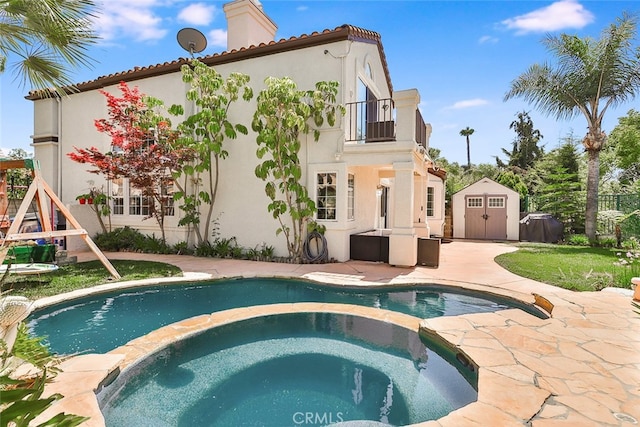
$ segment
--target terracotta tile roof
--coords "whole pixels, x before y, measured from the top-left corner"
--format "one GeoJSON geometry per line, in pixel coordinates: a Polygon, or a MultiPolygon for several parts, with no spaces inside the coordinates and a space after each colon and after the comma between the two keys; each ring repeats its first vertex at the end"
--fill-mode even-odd
{"type": "MultiPolygon", "coordinates": [[[[294,50],[346,40],[377,44],[389,89],[393,90],[387,62],[379,33],[350,25],[345,24],[332,30],[326,29],[322,31],[270,42],[239,49],[235,49],[197,58],[209,66],[224,64],[294,50]]],[[[179,58],[170,62],[142,67],[135,67],[129,70],[102,76],[90,81],[79,83],[73,88],[69,87],[66,92],[70,93],[91,91],[116,84],[122,81],[129,82],[155,76],[172,73],[179,72],[181,66],[189,62],[189,58],[179,58]]],[[[25,99],[34,100],[55,96],[54,91],[31,91],[25,99]]]]}

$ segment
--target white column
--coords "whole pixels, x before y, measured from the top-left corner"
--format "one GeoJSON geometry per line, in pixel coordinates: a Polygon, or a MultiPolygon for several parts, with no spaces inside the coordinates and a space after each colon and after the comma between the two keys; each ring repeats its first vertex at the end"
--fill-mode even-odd
{"type": "Polygon", "coordinates": [[[397,91],[393,93],[393,99],[396,112],[396,140],[399,142],[404,142],[409,141],[413,144],[415,144],[416,127],[416,113],[420,99],[419,92],[415,89],[408,89],[410,90],[397,91]]]}
{"type": "Polygon", "coordinates": [[[417,260],[417,236],[413,224],[414,200],[414,183],[413,162],[398,162],[393,165],[395,173],[394,185],[393,190],[394,194],[393,201],[393,223],[391,235],[389,237],[389,264],[397,266],[408,267],[416,266],[417,260]]]}

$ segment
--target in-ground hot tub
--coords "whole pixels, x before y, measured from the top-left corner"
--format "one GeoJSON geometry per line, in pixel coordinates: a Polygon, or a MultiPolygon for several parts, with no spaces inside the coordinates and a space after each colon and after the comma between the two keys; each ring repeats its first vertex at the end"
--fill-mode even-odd
{"type": "MultiPolygon", "coordinates": [[[[305,312],[288,312],[280,314],[253,317],[215,327],[175,342],[124,370],[113,383],[101,390],[98,396],[107,426],[135,425],[140,426],[269,426],[324,425],[362,420],[395,425],[406,425],[439,418],[477,399],[477,370],[468,360],[459,361],[453,353],[441,347],[432,349],[421,340],[417,332],[387,321],[343,313],[305,312]]],[[[353,306],[343,305],[346,312],[353,306]]]]}

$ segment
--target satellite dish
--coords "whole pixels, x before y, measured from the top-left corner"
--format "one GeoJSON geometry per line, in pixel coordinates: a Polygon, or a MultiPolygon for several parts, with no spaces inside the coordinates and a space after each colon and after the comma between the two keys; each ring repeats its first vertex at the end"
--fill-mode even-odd
{"type": "Polygon", "coordinates": [[[192,28],[182,28],[177,34],[177,40],[181,47],[189,52],[193,57],[193,54],[201,52],[205,49],[207,45],[207,41],[205,36],[201,32],[196,29],[192,28]]]}

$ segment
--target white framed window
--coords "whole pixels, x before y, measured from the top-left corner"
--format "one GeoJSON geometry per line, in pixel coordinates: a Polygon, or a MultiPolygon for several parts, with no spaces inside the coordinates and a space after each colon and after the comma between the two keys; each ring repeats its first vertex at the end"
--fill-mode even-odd
{"type": "Polygon", "coordinates": [[[433,217],[434,215],[435,193],[435,188],[433,187],[427,187],[427,194],[426,213],[427,217],[433,217]]]}
{"type": "Polygon", "coordinates": [[[110,189],[111,205],[112,215],[124,215],[124,194],[125,190],[123,178],[117,178],[110,181],[110,189]]]}
{"type": "MultiPolygon", "coordinates": [[[[109,181],[109,194],[111,198],[111,205],[112,215],[125,215],[125,213],[130,216],[143,216],[147,217],[151,214],[154,203],[153,197],[144,195],[142,190],[133,186],[125,178],[118,178],[109,181]]],[[[165,216],[175,216],[175,209],[173,196],[174,190],[174,183],[171,178],[167,178],[161,187],[160,192],[164,202],[165,216]]]]}
{"type": "Polygon", "coordinates": [[[337,218],[336,214],[337,190],[336,185],[337,181],[335,172],[331,172],[327,173],[317,173],[317,198],[316,202],[317,208],[317,220],[336,220],[337,218]]]}
{"type": "Polygon", "coordinates": [[[355,220],[355,178],[353,174],[348,174],[347,187],[347,214],[348,220],[355,220]]]}
{"type": "Polygon", "coordinates": [[[487,204],[489,209],[490,208],[504,208],[505,206],[505,197],[488,197],[487,204]]]}
{"type": "Polygon", "coordinates": [[[482,197],[468,197],[467,200],[467,208],[483,208],[484,206],[484,202],[483,204],[484,198],[482,197]]]}

